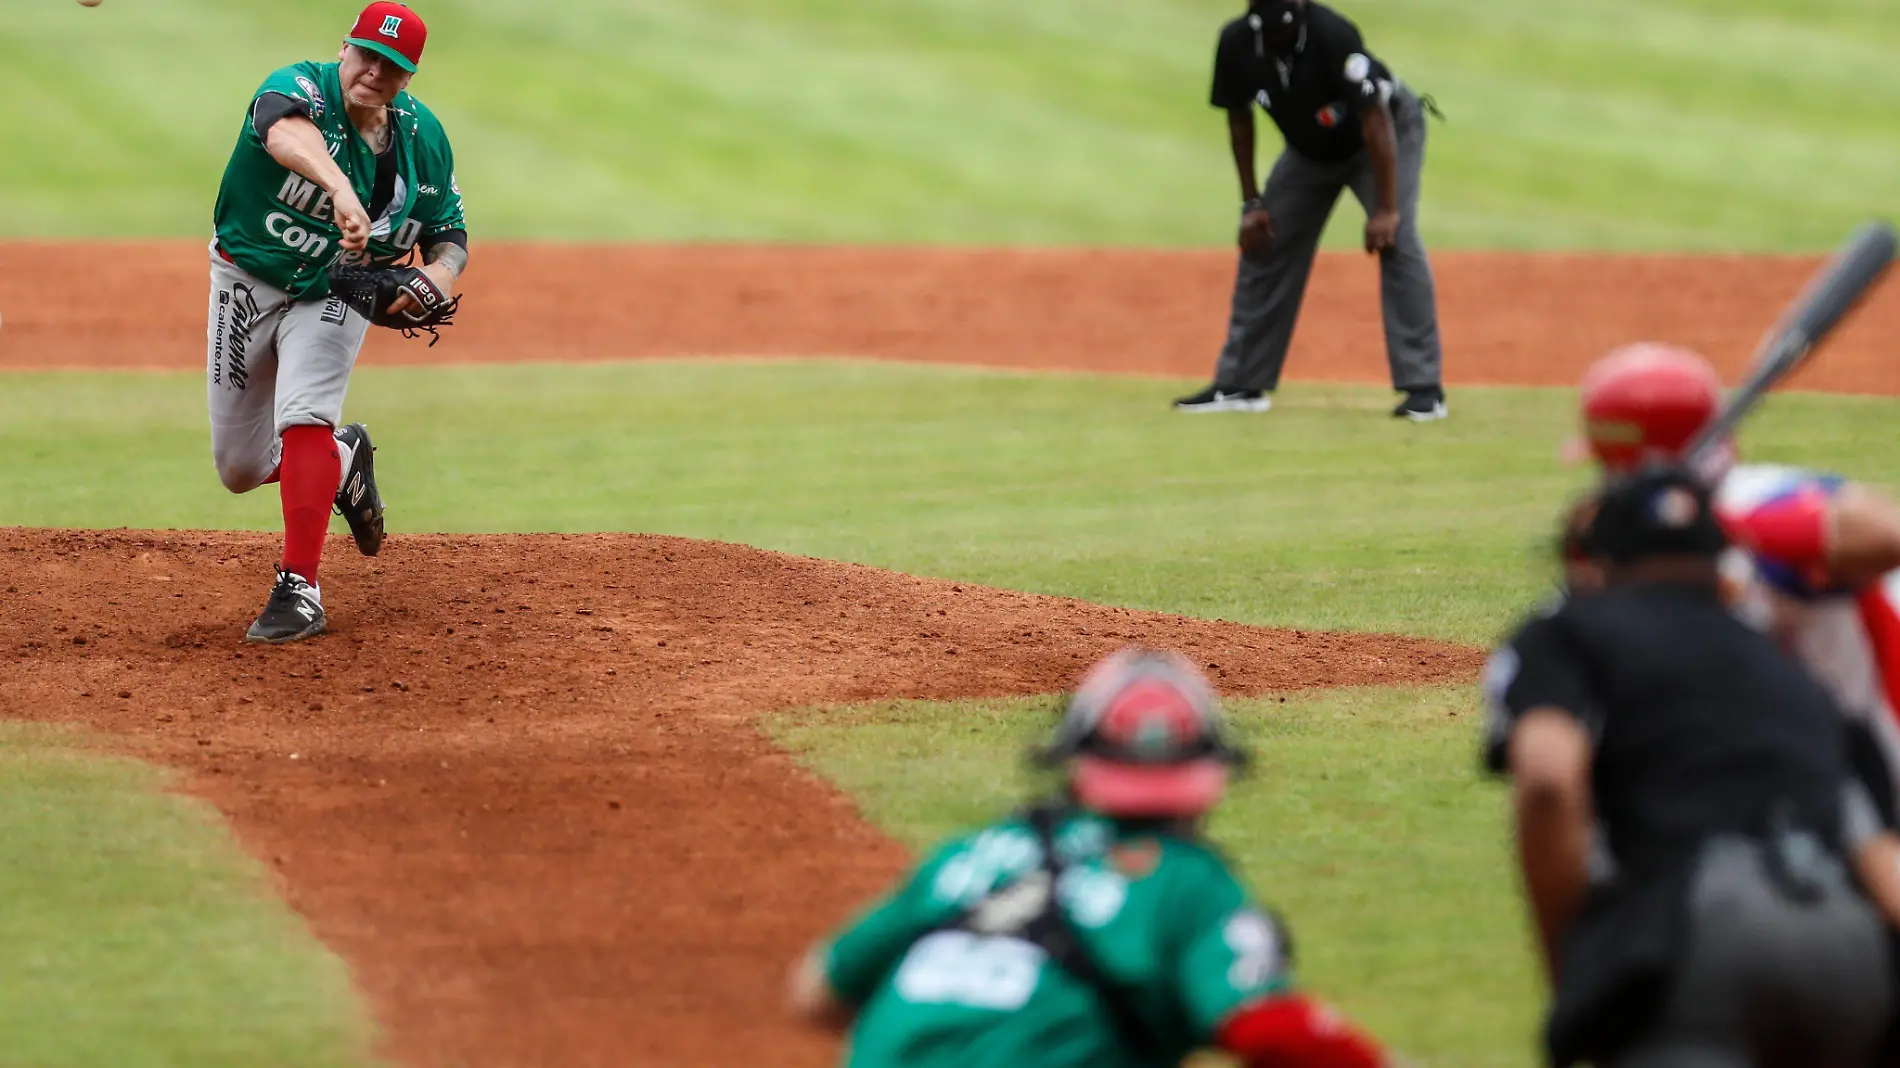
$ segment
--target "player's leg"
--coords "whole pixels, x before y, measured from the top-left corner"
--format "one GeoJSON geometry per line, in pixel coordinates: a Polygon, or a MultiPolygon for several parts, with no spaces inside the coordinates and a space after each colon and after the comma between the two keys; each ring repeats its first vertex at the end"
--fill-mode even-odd
{"type": "Polygon", "coordinates": [[[250,641],[289,642],[321,633],[327,624],[321,601],[319,573],[330,513],[345,471],[358,450],[336,436],[351,371],[368,329],[368,322],[333,299],[292,303],[285,311],[276,331],[279,360],[274,424],[282,445],[279,479],[285,539],[279,580],[263,613],[251,629],[250,641]]]}
{"type": "Polygon", "coordinates": [[[1263,196],[1273,223],[1273,236],[1266,248],[1239,257],[1226,340],[1217,362],[1215,384],[1227,390],[1270,392],[1277,388],[1321,238],[1343,186],[1345,177],[1342,167],[1317,163],[1289,150],[1282,153],[1269,174],[1263,196]]]}
{"type": "MultiPolygon", "coordinates": [[[[1395,245],[1380,255],[1382,308],[1388,360],[1394,388],[1408,392],[1407,401],[1393,413],[1421,422],[1446,415],[1442,385],[1442,354],[1433,273],[1417,222],[1427,133],[1421,103],[1411,90],[1399,85],[1391,99],[1397,152],[1400,223],[1395,245]]],[[[1376,180],[1368,164],[1352,175],[1352,192],[1369,213],[1378,202],[1376,180]]]]}
{"type": "Polygon", "coordinates": [[[336,435],[353,366],[369,330],[369,322],[334,298],[298,303],[287,310],[279,327],[280,364],[276,414],[277,429],[284,442],[283,492],[286,529],[286,563],[307,567],[312,581],[319,565],[329,518],[346,467],[355,465],[354,441],[340,441],[336,435]]]}
{"type": "Polygon", "coordinates": [[[223,485],[233,493],[244,493],[276,479],[278,463],[278,438],[275,425],[276,325],[288,300],[282,292],[256,279],[212,251],[210,255],[210,301],[207,323],[207,402],[214,464],[223,485]]]}
{"type": "Polygon", "coordinates": [[[337,429],[336,437],[342,457],[341,481],[335,499],[335,510],[345,518],[359,551],[366,556],[374,556],[379,552],[385,538],[384,505],[375,479],[374,464],[375,447],[364,424],[353,423],[337,429]]]}

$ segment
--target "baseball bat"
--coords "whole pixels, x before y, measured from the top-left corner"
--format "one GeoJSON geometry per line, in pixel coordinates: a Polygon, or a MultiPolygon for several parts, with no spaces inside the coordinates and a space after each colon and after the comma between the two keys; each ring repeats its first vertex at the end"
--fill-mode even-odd
{"type": "Polygon", "coordinates": [[[1762,397],[1796,370],[1876,285],[1893,263],[1899,242],[1893,225],[1876,219],[1856,230],[1815,276],[1758,344],[1747,379],[1726,398],[1715,419],[1690,443],[1683,456],[1691,470],[1755,407],[1762,397]]]}

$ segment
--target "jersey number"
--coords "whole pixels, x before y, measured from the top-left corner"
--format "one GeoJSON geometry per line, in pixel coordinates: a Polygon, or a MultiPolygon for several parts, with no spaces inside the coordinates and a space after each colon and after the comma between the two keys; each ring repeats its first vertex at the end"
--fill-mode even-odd
{"type": "Polygon", "coordinates": [[[1034,992],[1046,955],[1039,947],[1015,938],[976,935],[961,931],[937,932],[918,942],[906,956],[894,980],[896,991],[904,1000],[913,1004],[955,1004],[996,1011],[1020,1010],[1034,992]]]}
{"type": "Polygon", "coordinates": [[[414,246],[422,228],[422,224],[414,218],[406,219],[398,229],[391,243],[396,247],[406,250],[414,246]]]}

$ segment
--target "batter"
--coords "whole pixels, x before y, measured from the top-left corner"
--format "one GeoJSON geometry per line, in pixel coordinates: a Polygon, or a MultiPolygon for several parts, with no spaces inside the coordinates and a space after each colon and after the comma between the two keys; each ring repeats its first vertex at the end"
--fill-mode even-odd
{"type": "MultiPolygon", "coordinates": [[[[1900,822],[1900,640],[1900,507],[1868,486],[1830,474],[1774,465],[1737,465],[1734,444],[1728,441],[1704,477],[1713,485],[1716,514],[1736,548],[1723,561],[1733,604],[1745,619],[1770,633],[1823,683],[1855,726],[1856,764],[1890,826],[1900,822]]],[[[1627,473],[1650,461],[1674,459],[1715,415],[1721,402],[1721,381],[1713,365],[1696,353],[1666,345],[1638,344],[1618,348],[1592,366],[1582,385],[1583,445],[1606,473],[1627,473]]]]}

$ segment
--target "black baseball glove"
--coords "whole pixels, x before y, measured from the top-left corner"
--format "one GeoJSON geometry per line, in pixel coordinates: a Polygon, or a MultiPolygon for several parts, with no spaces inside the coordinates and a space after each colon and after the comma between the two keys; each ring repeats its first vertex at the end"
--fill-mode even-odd
{"type": "Polygon", "coordinates": [[[423,332],[430,334],[432,347],[439,338],[437,328],[450,325],[461,298],[452,298],[421,270],[412,266],[393,266],[381,267],[336,265],[329,272],[330,292],[378,326],[399,330],[408,338],[423,332]],[[392,304],[405,293],[412,299],[413,306],[398,314],[389,311],[392,304]]]}

